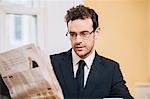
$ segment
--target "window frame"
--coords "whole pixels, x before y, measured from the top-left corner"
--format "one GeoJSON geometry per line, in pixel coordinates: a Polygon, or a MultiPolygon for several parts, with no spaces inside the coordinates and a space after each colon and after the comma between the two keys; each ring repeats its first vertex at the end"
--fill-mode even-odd
{"type": "MultiPolygon", "coordinates": [[[[3,51],[9,49],[10,45],[8,44],[7,40],[9,33],[8,35],[6,23],[7,22],[6,15],[9,14],[27,15],[35,15],[37,19],[37,39],[36,44],[41,47],[44,48],[44,33],[45,35],[44,30],[45,30],[44,27],[44,18],[45,20],[44,16],[45,18],[44,14],[45,16],[44,12],[45,8],[44,7],[40,7],[40,5],[37,9],[37,6],[32,8],[33,7],[27,7],[23,6],[23,7],[20,5],[16,5],[18,6],[11,4],[13,5],[8,5],[1,3],[0,4],[0,51],[3,51]]],[[[37,3],[35,4],[40,4],[36,2],[38,1],[33,0],[37,3]]]]}

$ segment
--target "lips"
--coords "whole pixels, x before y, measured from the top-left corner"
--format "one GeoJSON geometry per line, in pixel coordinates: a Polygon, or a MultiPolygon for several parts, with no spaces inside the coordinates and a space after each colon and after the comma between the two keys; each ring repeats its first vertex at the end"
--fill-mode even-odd
{"type": "Polygon", "coordinates": [[[83,50],[84,48],[84,46],[76,46],[75,49],[79,51],[83,50]]]}

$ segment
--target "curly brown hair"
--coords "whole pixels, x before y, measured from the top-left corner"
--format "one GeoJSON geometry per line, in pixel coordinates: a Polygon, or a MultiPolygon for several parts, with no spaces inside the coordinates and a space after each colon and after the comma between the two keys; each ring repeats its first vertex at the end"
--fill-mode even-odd
{"type": "Polygon", "coordinates": [[[91,18],[93,23],[93,28],[95,31],[98,26],[99,26],[98,17],[97,13],[92,9],[88,7],[86,7],[83,5],[78,5],[78,6],[70,8],[67,12],[66,17],[65,15],[65,19],[67,23],[68,26],[68,22],[71,20],[72,21],[78,19],[82,19],[91,18]]]}

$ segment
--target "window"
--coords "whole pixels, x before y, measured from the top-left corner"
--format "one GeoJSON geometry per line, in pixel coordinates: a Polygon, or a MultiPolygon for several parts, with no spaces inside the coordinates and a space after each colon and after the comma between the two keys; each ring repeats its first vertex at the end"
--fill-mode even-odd
{"type": "Polygon", "coordinates": [[[7,28],[6,26],[7,33],[9,33],[9,37],[8,41],[12,47],[14,46],[16,47],[23,44],[28,43],[30,43],[31,42],[36,44],[37,42],[37,19],[36,15],[24,15],[10,14],[6,14],[6,20],[7,18],[6,24],[7,28]]]}
{"type": "Polygon", "coordinates": [[[40,34],[41,32],[43,33],[42,29],[43,25],[42,21],[41,21],[43,17],[41,16],[44,15],[40,13],[42,13],[42,8],[39,8],[39,0],[0,0],[0,51],[6,50],[12,48],[13,48],[29,43],[33,43],[38,45],[42,45],[40,41],[39,42],[39,37],[44,37],[40,34]],[[38,28],[39,27],[41,28],[38,28]]]}

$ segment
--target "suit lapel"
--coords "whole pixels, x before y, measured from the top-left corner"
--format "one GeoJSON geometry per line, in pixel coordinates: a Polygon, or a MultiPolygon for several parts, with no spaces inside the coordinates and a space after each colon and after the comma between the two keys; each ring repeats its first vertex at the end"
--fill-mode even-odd
{"type": "Polygon", "coordinates": [[[97,52],[91,68],[88,78],[86,84],[85,88],[82,95],[84,96],[82,97],[86,96],[85,97],[91,96],[91,95],[97,84],[99,79],[100,79],[100,74],[102,74],[103,70],[103,65],[101,64],[101,60],[98,55],[97,52]]]}
{"type": "Polygon", "coordinates": [[[67,54],[66,56],[68,57],[63,57],[62,61],[61,64],[62,62],[61,66],[62,74],[64,79],[65,85],[70,96],[71,97],[78,95],[77,94],[76,83],[74,78],[73,67],[72,58],[71,49],[67,54]]]}

